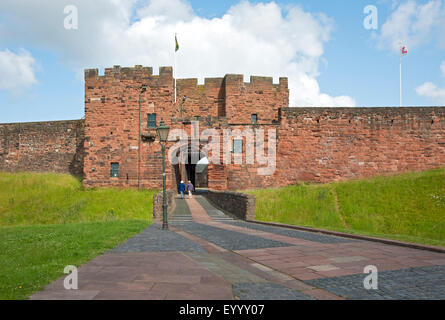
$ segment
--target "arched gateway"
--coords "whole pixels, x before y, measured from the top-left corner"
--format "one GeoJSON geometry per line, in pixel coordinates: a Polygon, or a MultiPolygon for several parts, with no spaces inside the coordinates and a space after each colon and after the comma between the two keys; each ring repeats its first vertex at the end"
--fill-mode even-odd
{"type": "Polygon", "coordinates": [[[172,172],[175,178],[176,186],[178,186],[181,180],[186,182],[190,180],[196,189],[208,188],[208,161],[207,154],[201,150],[203,148],[196,148],[190,144],[186,144],[181,147],[177,147],[169,152],[169,156],[172,156],[179,161],[172,164],[173,168],[172,172]]]}

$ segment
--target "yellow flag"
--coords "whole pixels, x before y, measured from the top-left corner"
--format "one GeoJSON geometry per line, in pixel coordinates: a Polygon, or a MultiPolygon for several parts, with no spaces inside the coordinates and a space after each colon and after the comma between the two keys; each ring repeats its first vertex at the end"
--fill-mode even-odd
{"type": "Polygon", "coordinates": [[[179,46],[176,34],[175,35],[175,51],[176,53],[179,49],[179,46]]]}

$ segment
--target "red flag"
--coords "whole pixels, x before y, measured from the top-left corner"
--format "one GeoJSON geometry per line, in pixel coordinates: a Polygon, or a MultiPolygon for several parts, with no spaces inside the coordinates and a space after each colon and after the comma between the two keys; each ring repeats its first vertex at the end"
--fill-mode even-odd
{"type": "Polygon", "coordinates": [[[408,51],[406,46],[403,46],[402,49],[401,53],[403,54],[401,55],[407,55],[408,51]]]}

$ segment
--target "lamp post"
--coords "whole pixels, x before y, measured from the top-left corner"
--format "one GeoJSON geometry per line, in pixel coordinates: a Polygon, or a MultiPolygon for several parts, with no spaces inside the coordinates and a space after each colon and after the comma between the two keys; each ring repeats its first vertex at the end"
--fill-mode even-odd
{"type": "Polygon", "coordinates": [[[165,126],[163,119],[161,119],[161,122],[159,127],[157,127],[156,131],[161,143],[162,151],[163,173],[163,206],[162,204],[163,210],[163,220],[162,229],[167,230],[168,230],[167,204],[166,203],[166,183],[165,162],[165,145],[168,138],[169,131],[170,129],[169,127],[165,126]]]}
{"type": "Polygon", "coordinates": [[[140,190],[140,176],[141,152],[141,111],[142,95],[146,90],[146,85],[142,85],[141,90],[139,94],[139,101],[138,99],[139,107],[139,115],[138,119],[139,123],[138,128],[139,133],[138,134],[138,190],[140,190]]]}

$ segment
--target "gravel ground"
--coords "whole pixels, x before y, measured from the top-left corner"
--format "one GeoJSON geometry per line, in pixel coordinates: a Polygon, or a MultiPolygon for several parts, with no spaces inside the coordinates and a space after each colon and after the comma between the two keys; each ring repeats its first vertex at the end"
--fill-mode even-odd
{"type": "Polygon", "coordinates": [[[378,286],[378,290],[365,290],[363,282],[367,274],[360,274],[330,278],[310,280],[305,282],[310,285],[318,287],[349,299],[362,300],[445,300],[445,266],[432,266],[379,272],[377,280],[378,286]]]}
{"type": "Polygon", "coordinates": [[[296,290],[291,289],[280,285],[268,282],[264,283],[241,283],[232,285],[233,289],[234,296],[238,297],[241,300],[316,300],[296,290]]]}
{"type": "Polygon", "coordinates": [[[276,234],[284,236],[306,240],[315,242],[324,243],[346,243],[357,242],[357,240],[350,239],[333,236],[325,235],[317,233],[308,232],[286,228],[284,228],[273,226],[269,226],[258,224],[241,221],[232,221],[234,222],[226,221],[220,221],[222,222],[231,225],[262,231],[276,234]]]}
{"type": "Polygon", "coordinates": [[[206,252],[201,246],[192,241],[181,236],[171,231],[166,230],[162,230],[160,225],[154,224],[147,228],[141,233],[130,239],[126,242],[109,251],[108,253],[138,252],[155,252],[172,251],[195,252],[206,252]]]}
{"type": "Polygon", "coordinates": [[[271,240],[256,236],[250,235],[206,225],[191,222],[175,226],[178,229],[187,232],[204,239],[221,247],[230,250],[242,250],[266,248],[283,247],[292,246],[292,244],[271,240]]]}

